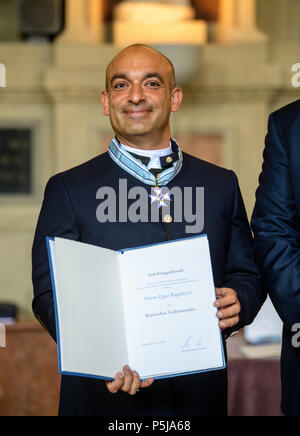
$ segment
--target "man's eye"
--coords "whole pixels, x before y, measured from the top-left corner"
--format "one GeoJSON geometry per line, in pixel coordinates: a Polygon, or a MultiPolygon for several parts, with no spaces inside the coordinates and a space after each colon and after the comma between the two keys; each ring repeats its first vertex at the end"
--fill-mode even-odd
{"type": "Polygon", "coordinates": [[[114,85],[114,88],[117,89],[121,89],[125,87],[127,85],[124,83],[116,83],[118,84],[114,85]]]}
{"type": "Polygon", "coordinates": [[[159,83],[154,81],[151,81],[147,83],[147,86],[152,87],[158,87],[161,85],[159,83]]]}

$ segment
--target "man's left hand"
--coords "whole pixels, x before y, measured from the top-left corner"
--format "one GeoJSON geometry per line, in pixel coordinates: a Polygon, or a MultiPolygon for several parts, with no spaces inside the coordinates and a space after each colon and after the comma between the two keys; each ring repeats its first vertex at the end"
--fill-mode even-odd
{"type": "Polygon", "coordinates": [[[233,289],[229,288],[216,288],[216,293],[217,299],[214,305],[218,309],[217,314],[218,319],[220,320],[219,325],[222,331],[228,328],[233,327],[238,324],[239,320],[239,314],[241,311],[241,306],[238,299],[237,293],[233,289]]]}

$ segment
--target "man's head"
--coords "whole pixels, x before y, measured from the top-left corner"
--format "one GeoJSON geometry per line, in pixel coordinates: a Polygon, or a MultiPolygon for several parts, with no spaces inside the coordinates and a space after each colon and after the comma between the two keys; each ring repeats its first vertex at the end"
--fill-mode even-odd
{"type": "Polygon", "coordinates": [[[130,51],[145,51],[152,52],[152,54],[159,55],[168,66],[169,68],[169,81],[170,91],[172,91],[176,86],[176,76],[174,66],[172,62],[166,56],[154,49],[146,45],[142,44],[135,44],[126,48],[117,55],[110,63],[107,68],[106,73],[106,82],[105,87],[107,92],[108,91],[109,93],[110,87],[110,82],[109,77],[110,69],[113,65],[114,61],[119,57],[123,55],[125,55],[130,51]]]}
{"type": "Polygon", "coordinates": [[[168,145],[170,137],[170,113],[178,111],[183,97],[181,89],[176,87],[174,68],[170,60],[156,50],[144,45],[136,44],[123,50],[112,60],[107,69],[106,89],[102,94],[102,103],[105,115],[109,116],[113,129],[120,140],[127,144],[142,148],[156,148],[161,148],[162,144],[168,145]]]}

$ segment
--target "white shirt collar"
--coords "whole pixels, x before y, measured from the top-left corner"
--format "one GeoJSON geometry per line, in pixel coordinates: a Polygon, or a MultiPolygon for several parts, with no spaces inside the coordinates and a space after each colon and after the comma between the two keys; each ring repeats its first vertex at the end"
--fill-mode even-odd
{"type": "Polygon", "coordinates": [[[171,141],[169,147],[163,149],[155,150],[143,150],[134,148],[121,143],[121,147],[126,150],[126,151],[131,152],[137,155],[149,157],[150,159],[149,163],[147,167],[149,169],[161,169],[160,157],[166,156],[172,154],[173,150],[172,151],[171,141]]]}

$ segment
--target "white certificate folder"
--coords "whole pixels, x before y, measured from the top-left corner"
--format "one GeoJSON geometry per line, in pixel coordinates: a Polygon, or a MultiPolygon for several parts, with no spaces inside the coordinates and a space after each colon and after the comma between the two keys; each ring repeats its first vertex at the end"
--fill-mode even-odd
{"type": "Polygon", "coordinates": [[[119,251],[116,251],[61,238],[47,238],[47,242],[54,296],[59,364],[60,373],[111,380],[127,364],[139,373],[141,379],[152,377],[156,379],[186,375],[194,373],[224,369],[226,365],[221,332],[219,328],[214,305],[215,294],[208,240],[206,236],[196,236],[158,244],[119,251]]]}

